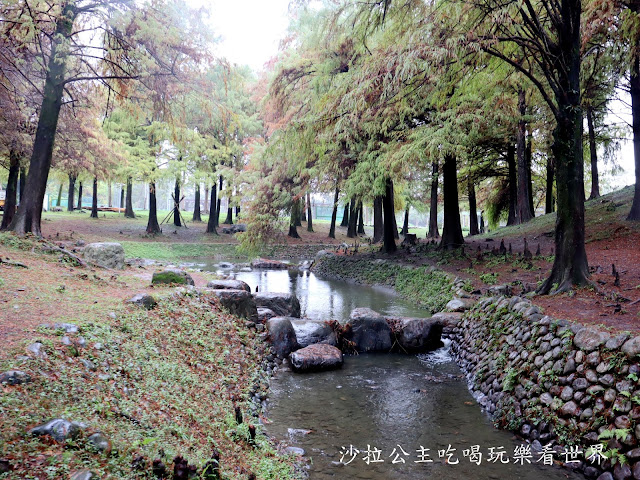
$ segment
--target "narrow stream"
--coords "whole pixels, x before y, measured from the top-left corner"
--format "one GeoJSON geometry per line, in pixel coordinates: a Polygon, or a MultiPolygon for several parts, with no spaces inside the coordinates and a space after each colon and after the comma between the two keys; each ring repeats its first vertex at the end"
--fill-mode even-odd
{"type": "MultiPolygon", "coordinates": [[[[363,354],[346,358],[342,370],[300,375],[281,369],[271,381],[267,431],[278,438],[287,440],[290,445],[304,449],[309,462],[309,479],[440,479],[575,479],[584,478],[565,469],[544,466],[539,453],[523,454],[518,461],[514,453],[522,444],[508,432],[496,430],[470,394],[460,370],[452,360],[446,346],[438,351],[416,356],[392,354],[363,354]],[[474,455],[477,448],[482,457],[474,455]]],[[[221,272],[248,283],[254,291],[295,292],[300,301],[303,315],[315,319],[346,321],[353,307],[368,307],[386,315],[425,316],[424,312],[389,290],[320,279],[310,272],[266,271],[227,271],[221,272]]],[[[218,271],[213,265],[207,270],[218,271]]]]}

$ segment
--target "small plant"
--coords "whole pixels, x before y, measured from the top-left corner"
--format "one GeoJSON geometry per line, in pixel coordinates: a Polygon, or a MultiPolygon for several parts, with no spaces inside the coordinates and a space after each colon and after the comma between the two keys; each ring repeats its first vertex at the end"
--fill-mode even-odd
{"type": "Polygon", "coordinates": [[[492,272],[494,273],[489,273],[481,274],[479,277],[482,282],[487,285],[493,285],[497,283],[498,275],[496,272],[492,272]]]}

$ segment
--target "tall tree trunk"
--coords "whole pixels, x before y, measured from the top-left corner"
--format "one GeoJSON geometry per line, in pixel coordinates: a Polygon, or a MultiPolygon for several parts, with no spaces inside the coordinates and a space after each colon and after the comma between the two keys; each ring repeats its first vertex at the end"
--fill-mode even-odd
{"type": "Polygon", "coordinates": [[[10,150],[9,155],[10,164],[6,190],[5,195],[5,202],[2,222],[0,225],[0,230],[4,230],[8,228],[15,215],[17,202],[18,182],[20,167],[19,159],[16,153],[12,150],[10,150]]]}
{"type": "Polygon", "coordinates": [[[517,204],[516,222],[520,224],[528,222],[533,216],[530,207],[530,190],[531,186],[528,180],[530,175],[527,170],[526,147],[526,122],[524,118],[526,114],[526,99],[524,90],[520,89],[518,93],[518,106],[520,117],[518,122],[517,143],[517,175],[518,179],[517,204]]]}
{"type": "Polygon", "coordinates": [[[98,218],[98,184],[97,177],[94,176],[93,182],[92,199],[92,207],[91,211],[90,218],[98,218]]]}
{"type": "Polygon", "coordinates": [[[112,206],[112,184],[111,179],[108,179],[108,207],[111,208],[112,206]]]}
{"type": "Polygon", "coordinates": [[[385,183],[385,194],[383,198],[384,229],[383,240],[383,251],[386,253],[392,253],[396,251],[397,247],[395,241],[397,230],[395,223],[395,212],[393,192],[393,183],[390,177],[387,177],[385,183]]]}
{"type": "Polygon", "coordinates": [[[82,209],[82,205],[83,189],[83,185],[82,181],[79,182],[78,195],[78,200],[77,209],[81,211],[82,209]]]}
{"type": "Polygon", "coordinates": [[[363,202],[361,201],[360,200],[359,205],[358,224],[357,233],[363,235],[366,233],[364,227],[363,206],[363,202]]]}
{"type": "Polygon", "coordinates": [[[547,158],[546,169],[545,210],[545,214],[549,214],[554,212],[555,199],[554,196],[554,188],[553,188],[555,176],[555,160],[551,154],[547,158]]]}
{"type": "Polygon", "coordinates": [[[340,226],[344,227],[349,225],[349,216],[350,206],[348,201],[344,206],[344,208],[342,220],[340,226]]]}
{"type": "Polygon", "coordinates": [[[585,243],[584,202],[585,198],[584,183],[583,134],[583,116],[581,111],[580,88],[580,53],[581,41],[580,30],[581,0],[562,0],[563,23],[567,28],[558,32],[558,42],[566,56],[564,60],[567,68],[560,68],[558,72],[559,80],[562,90],[556,93],[557,110],[556,115],[556,128],[554,129],[552,151],[556,160],[556,184],[558,209],[556,218],[555,241],[555,258],[551,273],[539,289],[539,293],[549,293],[552,289],[558,292],[567,291],[575,285],[585,285],[589,283],[589,274],[585,243]]]}
{"type": "Polygon", "coordinates": [[[69,184],[68,195],[67,210],[71,212],[72,211],[74,210],[75,206],[75,188],[76,176],[69,174],[69,184]]]}
{"type": "Polygon", "coordinates": [[[200,203],[200,183],[196,183],[195,190],[194,209],[192,221],[195,222],[202,222],[201,216],[200,203]]]}
{"type": "Polygon", "coordinates": [[[526,181],[528,186],[529,194],[529,207],[532,214],[532,218],[535,218],[535,207],[533,197],[532,170],[533,153],[532,148],[532,134],[529,128],[527,130],[527,136],[525,156],[526,160],[526,170],[527,176],[526,181]]]}
{"type": "Polygon", "coordinates": [[[296,215],[295,220],[295,226],[297,227],[301,227],[302,225],[301,219],[303,211],[304,211],[304,205],[302,205],[303,200],[302,200],[304,197],[297,199],[296,215]]]}
{"type": "Polygon", "coordinates": [[[470,213],[470,231],[469,236],[471,236],[479,234],[478,220],[477,215],[477,208],[475,191],[475,187],[473,182],[473,178],[470,175],[468,178],[468,197],[470,213]]]}
{"type": "Polygon", "coordinates": [[[508,213],[507,226],[513,225],[517,224],[517,203],[518,193],[517,176],[517,164],[515,154],[515,147],[510,143],[507,147],[506,158],[508,169],[508,180],[509,202],[509,208],[508,213]]]}
{"type": "Polygon", "coordinates": [[[156,189],[155,183],[151,182],[149,185],[149,216],[146,231],[147,234],[153,235],[157,234],[161,232],[160,227],[158,223],[157,212],[156,189]]]}
{"type": "Polygon", "coordinates": [[[132,196],[133,182],[132,177],[127,177],[126,194],[126,203],[124,216],[127,218],[135,218],[135,214],[133,210],[132,196]]]}
{"type": "Polygon", "coordinates": [[[216,183],[213,183],[210,190],[211,194],[210,201],[210,208],[209,206],[210,213],[207,225],[206,233],[215,234],[213,235],[218,235],[216,228],[217,226],[216,217],[215,215],[217,207],[217,202],[216,195],[217,197],[216,188],[216,183]]]}
{"type": "Polygon", "coordinates": [[[441,248],[451,249],[459,247],[464,244],[464,240],[460,221],[458,191],[456,164],[456,157],[448,154],[444,157],[443,174],[444,217],[442,238],[440,244],[441,248]]]}
{"type": "MultiPolygon", "coordinates": [[[[393,226],[394,236],[395,239],[399,239],[399,235],[396,218],[395,213],[391,218],[393,226]]],[[[391,198],[393,199],[395,198],[394,193],[394,185],[392,181],[391,184],[391,191],[392,193],[391,198]]],[[[395,203],[394,205],[394,213],[395,211],[395,203]]]]}
{"type": "Polygon", "coordinates": [[[219,221],[221,210],[221,200],[223,184],[223,178],[221,174],[219,177],[219,189],[218,191],[219,193],[216,204],[215,220],[215,227],[219,226],[219,221]]]}
{"type": "Polygon", "coordinates": [[[588,135],[590,151],[591,177],[591,190],[589,200],[595,199],[600,196],[599,185],[599,180],[597,160],[597,150],[593,114],[593,108],[589,105],[586,112],[588,128],[588,135]]]}
{"type": "Polygon", "coordinates": [[[43,98],[24,190],[24,194],[20,199],[20,207],[9,228],[21,236],[29,232],[41,237],[41,217],[43,204],[51,163],[52,153],[64,88],[64,77],[68,55],[67,37],[71,34],[76,15],[75,2],[64,2],[61,14],[56,22],[55,30],[51,36],[53,44],[48,62],[43,92],[43,98]]]}
{"type": "MultiPolygon", "coordinates": [[[[627,220],[640,220],[640,53],[637,48],[640,41],[640,34],[636,34],[635,42],[633,42],[634,53],[630,67],[630,88],[632,119],[633,145],[635,168],[635,185],[634,196],[630,212],[627,217],[627,220]]],[[[640,10],[640,5],[636,0],[628,3],[630,9],[636,17],[640,10]]]]}
{"type": "Polygon", "coordinates": [[[180,197],[181,193],[180,182],[179,178],[176,178],[175,182],[174,191],[173,208],[174,226],[178,227],[182,226],[180,215],[180,197]]]}
{"type": "Polygon", "coordinates": [[[18,199],[18,203],[20,203],[25,194],[26,178],[27,174],[26,171],[26,167],[22,166],[21,166],[19,172],[20,170],[19,179],[19,187],[18,192],[19,196],[18,199]]]}
{"type": "Polygon", "coordinates": [[[308,191],[306,196],[307,208],[307,231],[309,232],[313,232],[312,214],[311,201],[310,194],[308,191]]]}
{"type": "Polygon", "coordinates": [[[125,189],[123,185],[120,190],[120,196],[119,209],[123,209],[124,208],[123,206],[125,202],[125,189]]]}
{"type": "Polygon", "coordinates": [[[379,243],[383,238],[384,232],[383,209],[383,196],[376,196],[374,199],[373,206],[374,226],[373,243],[379,243]]]}
{"type": "Polygon", "coordinates": [[[300,214],[300,199],[298,198],[292,202],[291,211],[290,222],[288,236],[294,238],[300,238],[300,237],[297,231],[297,225],[300,214]]]}
{"type": "Polygon", "coordinates": [[[306,194],[305,197],[303,197],[305,200],[305,204],[302,206],[301,211],[301,222],[307,222],[307,212],[308,208],[306,194]]]}
{"type": "Polygon", "coordinates": [[[56,206],[59,207],[61,206],[62,191],[63,189],[63,183],[61,182],[59,186],[58,194],[57,197],[56,206]]]}
{"type": "Polygon", "coordinates": [[[209,186],[207,185],[205,185],[205,193],[204,202],[203,207],[204,205],[204,209],[203,213],[205,214],[209,214],[210,213],[209,206],[209,186]]]}
{"type": "Polygon", "coordinates": [[[439,234],[437,217],[438,201],[438,191],[439,164],[437,160],[432,161],[432,176],[431,181],[430,206],[429,227],[427,236],[431,238],[438,238],[439,234]]]}
{"type": "Polygon", "coordinates": [[[336,184],[333,207],[332,211],[332,215],[329,233],[329,238],[335,238],[335,232],[337,216],[338,205],[339,193],[339,188],[336,182],[336,184]]]}
{"type": "Polygon", "coordinates": [[[352,198],[350,202],[349,220],[347,232],[347,238],[355,238],[357,235],[356,231],[357,225],[357,203],[355,199],[356,198],[352,198]]]}
{"type": "Polygon", "coordinates": [[[241,211],[241,208],[239,204],[235,206],[235,209],[236,223],[237,221],[241,211]]]}
{"type": "Polygon", "coordinates": [[[403,226],[401,232],[401,234],[405,236],[408,234],[409,224],[409,207],[406,207],[405,209],[403,222],[403,226]]]}
{"type": "Polygon", "coordinates": [[[233,208],[231,205],[231,197],[229,197],[228,200],[227,215],[223,223],[225,224],[229,224],[229,225],[233,224],[233,208]]]}

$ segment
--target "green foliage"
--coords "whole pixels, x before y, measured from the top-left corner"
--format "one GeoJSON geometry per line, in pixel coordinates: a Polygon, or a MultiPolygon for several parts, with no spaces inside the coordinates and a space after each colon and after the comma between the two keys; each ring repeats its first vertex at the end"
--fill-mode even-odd
{"type": "Polygon", "coordinates": [[[484,283],[488,285],[493,285],[497,283],[498,275],[498,274],[494,272],[495,273],[485,273],[480,275],[480,280],[484,283]]]}

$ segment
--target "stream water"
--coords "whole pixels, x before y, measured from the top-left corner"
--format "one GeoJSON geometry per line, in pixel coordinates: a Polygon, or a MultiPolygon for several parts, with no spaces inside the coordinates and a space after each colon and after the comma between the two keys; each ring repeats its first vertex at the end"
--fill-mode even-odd
{"type": "MultiPolygon", "coordinates": [[[[544,466],[539,453],[514,455],[522,443],[507,432],[496,430],[470,394],[460,370],[452,360],[446,347],[424,355],[366,354],[346,357],[342,370],[309,374],[297,374],[281,369],[271,381],[267,431],[278,438],[287,440],[290,445],[304,449],[309,462],[310,479],[454,479],[549,479],[584,478],[564,469],[544,466]]],[[[226,270],[226,274],[249,283],[253,291],[294,292],[300,300],[303,316],[315,319],[346,321],[353,307],[368,307],[386,315],[422,316],[426,313],[389,290],[320,279],[310,272],[270,271],[243,272],[226,270]]],[[[211,264],[206,270],[218,270],[211,264]]]]}

